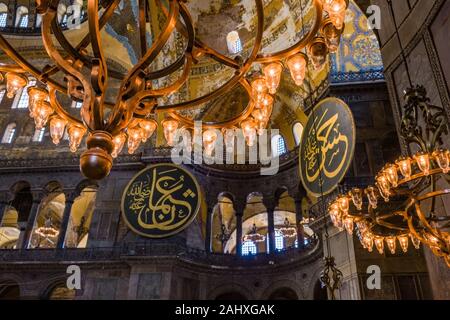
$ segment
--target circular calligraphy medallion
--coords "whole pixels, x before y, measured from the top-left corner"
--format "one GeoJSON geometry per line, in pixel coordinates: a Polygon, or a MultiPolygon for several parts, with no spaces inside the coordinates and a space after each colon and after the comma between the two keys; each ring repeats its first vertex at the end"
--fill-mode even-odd
{"type": "Polygon", "coordinates": [[[196,216],[200,208],[201,200],[201,190],[195,178],[191,173],[180,167],[173,164],[157,164],[146,168],[133,177],[125,189],[122,198],[121,208],[123,217],[128,226],[136,233],[143,236],[151,238],[161,238],[170,236],[178,233],[185,229],[193,220],[196,216]]]}
{"type": "Polygon", "coordinates": [[[314,108],[310,115],[307,123],[302,135],[299,160],[300,174],[303,185],[308,192],[317,197],[331,193],[338,185],[344,177],[352,161],[355,147],[355,127],[353,115],[347,104],[342,100],[335,98],[326,98],[318,103],[314,108]]]}

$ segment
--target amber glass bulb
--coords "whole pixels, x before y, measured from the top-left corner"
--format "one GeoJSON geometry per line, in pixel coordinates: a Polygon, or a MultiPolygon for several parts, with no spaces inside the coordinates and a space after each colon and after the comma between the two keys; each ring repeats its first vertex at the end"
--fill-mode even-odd
{"type": "Polygon", "coordinates": [[[349,217],[345,217],[343,223],[345,227],[345,228],[350,235],[352,235],[354,230],[354,225],[353,218],[349,217]]]}
{"type": "Polygon", "coordinates": [[[230,153],[234,152],[235,140],[236,135],[235,128],[223,128],[222,131],[222,133],[224,137],[224,141],[226,149],[226,151],[230,153]]]}
{"type": "Polygon", "coordinates": [[[286,62],[292,78],[297,86],[301,86],[302,85],[306,75],[307,61],[307,59],[305,55],[301,53],[298,53],[288,58],[286,62]]]}
{"type": "Polygon", "coordinates": [[[30,116],[34,118],[35,116],[35,106],[37,102],[43,101],[48,99],[48,93],[45,89],[37,87],[31,87],[26,91],[28,91],[29,101],[29,108],[30,116]]]}
{"type": "Polygon", "coordinates": [[[424,152],[418,152],[414,157],[420,170],[421,170],[424,175],[429,175],[430,171],[430,158],[428,153],[424,152]]]}
{"type": "Polygon", "coordinates": [[[411,176],[412,169],[411,168],[411,159],[407,157],[403,158],[400,158],[400,159],[396,161],[396,163],[402,175],[405,179],[409,179],[411,176]]]}
{"type": "Polygon", "coordinates": [[[365,191],[366,194],[369,202],[369,205],[374,209],[378,208],[377,207],[378,200],[377,197],[376,192],[374,187],[368,187],[365,191]]]}
{"type": "Polygon", "coordinates": [[[263,77],[259,77],[254,80],[253,80],[251,84],[252,88],[252,97],[256,103],[258,103],[263,99],[265,94],[268,92],[268,88],[266,79],[263,77]]]}
{"type": "Polygon", "coordinates": [[[164,135],[168,145],[173,146],[175,142],[174,141],[175,135],[179,125],[178,121],[170,119],[167,119],[162,121],[163,131],[164,129],[164,135]]]}
{"type": "Polygon", "coordinates": [[[420,247],[420,245],[421,241],[411,233],[410,232],[410,236],[411,242],[415,248],[415,249],[419,249],[420,247]]]}
{"type": "Polygon", "coordinates": [[[375,245],[378,251],[381,255],[384,254],[384,238],[382,237],[375,237],[374,240],[375,245]]]}
{"type": "Polygon", "coordinates": [[[7,97],[11,99],[15,96],[17,92],[25,87],[28,83],[28,79],[24,76],[23,75],[12,72],[8,72],[5,76],[6,80],[6,85],[7,97]]]}
{"type": "Polygon", "coordinates": [[[409,240],[407,235],[401,235],[397,237],[397,238],[399,242],[403,252],[406,253],[408,250],[409,240]]]}
{"type": "Polygon", "coordinates": [[[143,132],[142,138],[142,142],[146,142],[152,135],[156,129],[157,127],[157,122],[153,120],[149,119],[143,119],[139,121],[139,126],[142,128],[143,132]]]}
{"type": "Polygon", "coordinates": [[[354,188],[350,191],[350,195],[352,199],[352,201],[354,205],[359,211],[362,210],[363,201],[362,196],[362,189],[358,188],[354,188]]]}
{"type": "Polygon", "coordinates": [[[388,181],[392,186],[394,188],[396,188],[398,185],[398,175],[397,166],[392,164],[387,164],[383,171],[383,172],[388,181]]]}
{"type": "Polygon", "coordinates": [[[86,132],[86,128],[76,125],[70,125],[68,129],[70,151],[72,152],[76,152],[78,148],[81,143],[82,139],[86,132]]]}
{"type": "Polygon", "coordinates": [[[137,126],[133,128],[128,128],[127,132],[128,136],[128,154],[132,154],[138,149],[143,138],[142,138],[144,134],[144,130],[141,127],[137,126]]]}
{"type": "Polygon", "coordinates": [[[50,121],[50,133],[52,140],[55,145],[59,145],[60,141],[64,134],[64,130],[67,123],[67,121],[59,117],[53,117],[50,121]]]}
{"type": "Polygon", "coordinates": [[[374,251],[373,250],[374,241],[374,237],[369,233],[365,233],[367,234],[364,234],[362,240],[366,249],[370,252],[374,251]]]}
{"type": "Polygon", "coordinates": [[[53,109],[50,104],[46,101],[39,101],[35,103],[34,117],[36,129],[40,130],[41,129],[45,126],[48,120],[50,115],[53,113],[53,109]]]}
{"type": "Polygon", "coordinates": [[[437,163],[439,167],[445,174],[449,173],[450,169],[450,152],[449,150],[445,150],[441,149],[434,152],[433,151],[433,156],[437,163]]]}
{"type": "Polygon", "coordinates": [[[391,254],[395,254],[396,248],[396,237],[394,236],[390,236],[385,238],[388,248],[391,253],[391,254]]]}
{"type": "Polygon", "coordinates": [[[117,135],[113,137],[113,141],[114,147],[113,151],[111,154],[112,157],[115,158],[120,154],[123,148],[127,137],[125,133],[122,132],[117,135]]]}
{"type": "Polygon", "coordinates": [[[322,3],[324,8],[329,14],[344,11],[342,10],[346,10],[347,5],[345,0],[322,0],[322,3]]]}
{"type": "Polygon", "coordinates": [[[241,123],[241,128],[247,144],[250,147],[254,145],[256,138],[256,123],[253,119],[249,118],[241,123]]]}
{"type": "Polygon", "coordinates": [[[218,136],[216,130],[212,129],[208,129],[203,132],[203,139],[204,151],[207,156],[211,156],[215,146],[215,142],[216,142],[218,136]]]}
{"type": "Polygon", "coordinates": [[[274,94],[276,93],[280,83],[283,67],[281,63],[277,62],[273,62],[265,66],[263,70],[265,77],[269,93],[274,94]]]}

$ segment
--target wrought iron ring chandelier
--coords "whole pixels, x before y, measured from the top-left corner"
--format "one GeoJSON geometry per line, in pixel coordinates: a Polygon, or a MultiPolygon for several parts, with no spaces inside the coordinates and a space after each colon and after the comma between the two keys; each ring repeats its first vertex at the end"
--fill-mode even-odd
{"type": "Polygon", "coordinates": [[[302,85],[308,62],[317,68],[324,64],[328,53],[336,51],[344,28],[344,19],[349,0],[313,0],[315,19],[309,31],[292,47],[270,54],[261,54],[263,35],[264,13],[263,0],[255,0],[257,20],[256,34],[252,48],[246,60],[239,56],[231,58],[218,52],[204,43],[196,36],[192,19],[185,0],[169,0],[168,9],[158,0],[156,3],[166,19],[162,32],[156,37],[151,46],[147,47],[146,31],[148,0],[139,0],[139,31],[141,54],[140,59],[123,78],[114,103],[107,99],[108,77],[118,77],[113,71],[108,69],[100,32],[110,19],[120,0],[105,1],[87,0],[87,24],[89,33],[75,47],[69,42],[57,21],[57,10],[60,0],[36,0],[36,11],[43,16],[41,29],[43,45],[54,65],[47,66],[42,70],[34,66],[21,55],[4,37],[0,35],[0,47],[15,63],[0,66],[7,84],[7,93],[10,98],[26,86],[30,75],[38,79],[38,85],[28,88],[30,116],[34,118],[38,130],[50,122],[50,133],[54,143],[58,145],[67,127],[71,152],[75,152],[87,133],[87,150],[80,156],[80,169],[85,176],[92,179],[102,179],[108,175],[113,165],[113,157],[117,157],[128,138],[128,152],[132,153],[153,134],[158,125],[155,119],[156,114],[163,113],[167,116],[161,123],[167,143],[171,147],[177,129],[182,128],[188,129],[193,127],[193,120],[181,115],[178,111],[198,109],[202,104],[221,97],[240,84],[249,95],[249,103],[241,113],[226,121],[203,123],[203,142],[206,151],[213,144],[217,135],[213,129],[225,130],[240,127],[248,145],[252,145],[259,130],[268,126],[275,94],[280,82],[282,70],[286,65],[296,85],[302,85]],[[157,104],[159,99],[177,91],[186,83],[193,65],[204,55],[234,70],[233,76],[217,89],[205,95],[180,103],[168,105],[157,104]],[[185,53],[167,67],[154,71],[149,69],[175,30],[186,39],[185,53]],[[62,94],[82,104],[79,118],[70,114],[58,99],[57,94],[62,94]],[[181,76],[167,87],[155,88],[151,82],[173,74],[181,70],[181,76]],[[255,64],[261,65],[262,72],[256,77],[250,71],[255,64]],[[57,73],[63,73],[65,82],[61,83],[54,79],[57,73]],[[92,56],[88,55],[86,49],[91,44],[92,56]],[[100,17],[99,8],[105,9],[100,17]]]}

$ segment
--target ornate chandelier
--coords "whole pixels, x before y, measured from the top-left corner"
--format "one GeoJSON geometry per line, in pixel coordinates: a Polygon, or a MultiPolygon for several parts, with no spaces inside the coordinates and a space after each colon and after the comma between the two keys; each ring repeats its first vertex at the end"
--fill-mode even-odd
{"type": "Polygon", "coordinates": [[[360,241],[365,248],[372,252],[374,243],[380,254],[384,253],[385,243],[391,253],[396,253],[397,241],[403,252],[407,252],[409,241],[418,249],[421,243],[427,245],[436,256],[443,257],[450,268],[450,216],[446,215],[445,208],[442,204],[439,208],[437,200],[450,194],[450,189],[441,186],[450,183],[450,150],[440,148],[443,142],[443,135],[448,134],[448,124],[444,108],[430,104],[425,88],[420,85],[407,90],[405,96],[406,103],[401,128],[401,135],[409,145],[414,144],[418,146],[420,150],[413,156],[400,157],[395,163],[388,163],[376,176],[376,186],[371,186],[365,189],[354,188],[347,194],[341,195],[331,203],[328,210],[331,220],[337,228],[345,229],[352,235],[356,223],[360,241]],[[365,195],[368,201],[363,201],[365,195]],[[368,205],[364,210],[364,203],[368,205]],[[393,201],[398,203],[387,204],[393,201]]]}
{"type": "Polygon", "coordinates": [[[301,86],[309,63],[316,69],[325,64],[328,52],[336,52],[343,29],[348,0],[312,0],[316,15],[311,28],[295,45],[279,52],[269,54],[261,53],[262,46],[264,17],[263,0],[256,0],[257,29],[253,47],[245,60],[240,56],[231,58],[220,53],[205,44],[196,36],[192,19],[185,0],[169,0],[168,9],[159,1],[155,1],[165,18],[165,26],[149,48],[147,47],[146,30],[148,4],[146,0],[139,1],[139,31],[141,50],[141,58],[123,78],[118,77],[107,65],[100,32],[110,19],[120,0],[105,1],[87,0],[88,33],[76,47],[68,41],[57,20],[57,10],[60,0],[36,0],[36,11],[42,15],[42,39],[45,50],[54,64],[41,70],[26,60],[4,37],[0,35],[0,48],[14,61],[15,65],[0,65],[0,71],[4,73],[7,86],[7,94],[10,98],[26,86],[30,75],[38,80],[37,84],[28,88],[30,116],[35,120],[36,128],[42,128],[49,122],[51,138],[58,145],[66,129],[69,137],[70,151],[75,152],[86,135],[87,150],[80,156],[80,169],[85,176],[92,179],[101,179],[108,175],[113,165],[113,158],[118,156],[127,142],[129,153],[134,153],[140,144],[148,140],[157,128],[156,114],[165,113],[165,119],[161,123],[168,146],[173,146],[175,135],[178,129],[192,130],[194,121],[182,115],[178,111],[199,109],[201,105],[224,95],[239,85],[243,87],[250,97],[248,105],[241,113],[226,121],[206,123],[203,127],[204,150],[209,154],[217,136],[212,129],[226,130],[240,127],[249,146],[253,144],[258,133],[268,125],[276,92],[279,85],[283,69],[287,66],[295,83],[301,86]],[[234,75],[220,87],[206,95],[172,105],[159,105],[158,100],[180,90],[187,81],[192,67],[203,57],[208,57],[234,70],[234,75]],[[186,40],[185,52],[174,63],[160,70],[151,71],[149,67],[155,60],[176,29],[186,40]],[[59,100],[57,95],[64,95],[82,104],[79,118],[71,115],[59,100]],[[170,75],[177,76],[180,69],[182,75],[169,85],[160,89],[153,86],[154,81],[170,75]],[[109,101],[109,78],[122,81],[114,102],[109,101]],[[256,78],[250,69],[259,64],[262,71],[256,78]],[[55,80],[57,73],[64,74],[64,83],[55,80]],[[87,53],[88,44],[92,46],[92,56],[87,53]],[[101,17],[98,9],[103,9],[101,17]]]}

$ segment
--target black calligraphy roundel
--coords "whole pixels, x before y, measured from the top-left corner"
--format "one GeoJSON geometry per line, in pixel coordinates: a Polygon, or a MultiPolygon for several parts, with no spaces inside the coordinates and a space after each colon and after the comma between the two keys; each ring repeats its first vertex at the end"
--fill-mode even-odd
{"type": "Polygon", "coordinates": [[[334,190],[344,177],[352,161],[355,147],[355,128],[354,119],[351,111],[347,104],[341,100],[336,98],[327,98],[318,103],[310,114],[308,121],[302,135],[299,159],[300,174],[303,185],[308,192],[315,196],[319,196],[328,194],[334,190]]]}
{"type": "Polygon", "coordinates": [[[200,208],[201,198],[201,190],[195,178],[192,174],[180,167],[173,164],[156,164],[148,167],[137,174],[130,182],[127,186],[123,194],[122,201],[122,214],[128,226],[135,232],[143,236],[151,238],[158,238],[167,237],[180,232],[188,226],[196,216],[200,208]]]}

